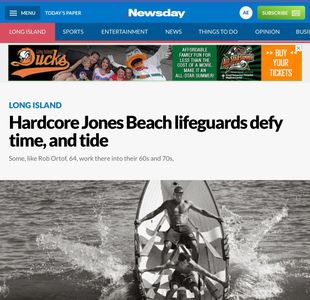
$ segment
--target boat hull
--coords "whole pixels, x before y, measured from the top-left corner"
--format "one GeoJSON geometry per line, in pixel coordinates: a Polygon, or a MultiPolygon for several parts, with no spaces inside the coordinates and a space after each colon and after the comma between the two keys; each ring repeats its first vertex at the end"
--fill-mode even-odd
{"type": "MultiPolygon", "coordinates": [[[[139,273],[139,270],[153,267],[161,264],[161,253],[163,249],[165,232],[169,229],[169,221],[166,217],[157,233],[156,231],[157,226],[164,216],[164,211],[152,219],[144,222],[135,230],[135,244],[136,270],[142,297],[145,299],[165,299],[166,294],[169,289],[169,281],[173,270],[167,270],[158,273],[150,272],[139,273]],[[146,255],[142,252],[145,246],[154,235],[156,236],[150,251],[146,255]]],[[[197,238],[199,251],[199,265],[200,265],[223,281],[228,281],[229,277],[228,272],[229,259],[228,258],[227,239],[225,239],[224,230],[223,226],[216,220],[212,218],[204,216],[190,209],[189,218],[194,226],[190,225],[197,238]],[[195,227],[199,229],[200,235],[195,227]]],[[[207,182],[203,181],[165,181],[151,181],[147,182],[141,197],[137,211],[136,219],[140,219],[157,208],[165,201],[173,199],[173,191],[176,186],[182,186],[184,191],[183,198],[190,201],[196,206],[213,214],[219,217],[219,211],[207,182]]],[[[197,274],[197,280],[200,284],[201,296],[201,300],[209,300],[214,299],[207,286],[197,274]]],[[[225,289],[217,282],[211,279],[211,285],[216,286],[218,299],[225,299],[227,295],[227,289],[225,289]]],[[[194,294],[184,288],[175,294],[173,298],[194,299],[194,294]]],[[[178,249],[179,252],[186,251],[184,247],[178,249]]],[[[173,260],[177,260],[177,255],[173,255],[173,260]]]]}

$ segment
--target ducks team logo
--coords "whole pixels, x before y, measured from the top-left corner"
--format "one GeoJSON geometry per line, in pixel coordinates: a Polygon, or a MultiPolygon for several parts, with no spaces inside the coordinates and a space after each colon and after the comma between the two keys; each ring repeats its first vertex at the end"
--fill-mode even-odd
{"type": "Polygon", "coordinates": [[[17,50],[17,55],[18,61],[12,61],[10,64],[16,69],[10,74],[24,78],[31,75],[49,72],[52,72],[66,70],[70,65],[69,61],[66,59],[66,55],[60,54],[57,49],[38,49],[34,50],[29,47],[25,47],[17,50]]]}

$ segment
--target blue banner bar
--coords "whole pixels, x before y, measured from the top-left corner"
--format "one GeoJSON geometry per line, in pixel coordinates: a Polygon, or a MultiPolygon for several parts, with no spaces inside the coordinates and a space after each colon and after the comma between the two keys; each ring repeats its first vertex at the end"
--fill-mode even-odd
{"type": "Polygon", "coordinates": [[[56,30],[55,35],[57,40],[63,41],[78,40],[84,41],[88,40],[99,41],[129,41],[133,40],[142,41],[215,41],[219,40],[226,41],[248,41],[279,40],[288,41],[309,40],[310,34],[310,21],[309,17],[310,3],[301,2],[271,1],[267,3],[252,1],[242,2],[238,1],[222,2],[190,2],[177,2],[171,1],[163,3],[127,2],[118,3],[114,2],[78,2],[73,4],[65,1],[60,3],[28,2],[13,2],[0,4],[0,23],[54,23],[56,30]],[[295,19],[290,16],[289,20],[279,20],[275,15],[273,19],[269,17],[264,19],[262,14],[258,19],[258,8],[262,5],[269,6],[302,7],[303,16],[295,19]]]}
{"type": "MultiPolygon", "coordinates": [[[[224,3],[215,2],[209,3],[175,3],[171,2],[167,3],[110,3],[40,3],[40,5],[31,3],[23,4],[14,3],[10,5],[3,3],[0,4],[0,10],[4,12],[0,14],[0,22],[17,22],[20,20],[26,21],[28,19],[18,15],[13,18],[8,18],[6,12],[8,8],[13,6],[20,11],[24,9],[37,9],[39,6],[40,14],[38,22],[69,23],[118,23],[178,23],[239,23],[243,24],[254,23],[263,23],[257,17],[257,8],[262,2],[253,2],[224,3]],[[251,17],[246,19],[241,16],[241,11],[247,6],[251,12],[251,17]]],[[[298,5],[305,6],[306,10],[306,19],[299,22],[309,23],[309,17],[307,12],[310,11],[310,4],[303,2],[290,2],[290,5],[298,5]]],[[[264,20],[264,23],[294,23],[294,20],[288,21],[264,20]]],[[[288,5],[288,3],[282,2],[276,5],[288,5]]],[[[31,16],[29,16],[28,20],[32,21],[31,16]]]]}

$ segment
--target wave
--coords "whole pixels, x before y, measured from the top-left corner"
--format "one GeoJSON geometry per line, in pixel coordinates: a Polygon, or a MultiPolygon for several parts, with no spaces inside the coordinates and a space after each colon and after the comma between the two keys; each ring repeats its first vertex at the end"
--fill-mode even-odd
{"type": "Polygon", "coordinates": [[[290,277],[298,278],[309,279],[310,277],[310,259],[297,259],[293,260],[289,260],[284,263],[285,266],[288,273],[290,277]]]}
{"type": "Polygon", "coordinates": [[[247,299],[265,299],[278,296],[283,292],[281,285],[285,278],[286,270],[285,266],[281,262],[271,263],[267,254],[260,254],[257,249],[259,244],[277,224],[281,222],[284,218],[288,217],[288,211],[287,207],[283,207],[280,211],[275,211],[267,218],[260,223],[256,225],[252,231],[246,232],[244,229],[249,227],[244,219],[223,206],[222,209],[222,214],[224,217],[226,230],[228,234],[231,251],[230,254],[231,260],[231,290],[229,298],[234,300],[247,299]]]}

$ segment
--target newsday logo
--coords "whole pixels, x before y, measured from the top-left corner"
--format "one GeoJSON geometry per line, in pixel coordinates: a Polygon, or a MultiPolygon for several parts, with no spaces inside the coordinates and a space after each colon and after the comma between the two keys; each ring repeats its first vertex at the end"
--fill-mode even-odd
{"type": "Polygon", "coordinates": [[[128,17],[174,17],[182,19],[184,17],[185,13],[185,11],[177,11],[169,9],[161,11],[162,10],[144,10],[132,9],[128,9],[128,17]]]}

